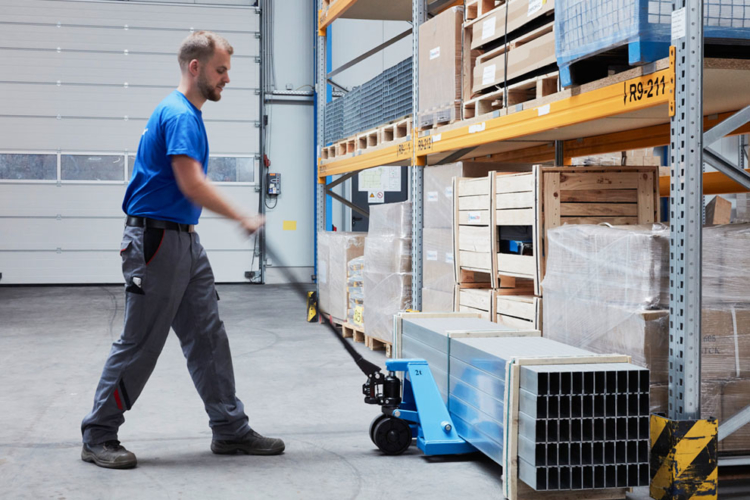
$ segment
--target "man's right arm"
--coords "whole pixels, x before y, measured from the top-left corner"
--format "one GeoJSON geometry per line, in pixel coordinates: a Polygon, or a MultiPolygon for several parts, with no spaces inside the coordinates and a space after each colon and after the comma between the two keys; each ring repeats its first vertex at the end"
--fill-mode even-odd
{"type": "Polygon", "coordinates": [[[172,160],[172,167],[180,191],[194,203],[230,219],[238,221],[247,232],[251,234],[258,230],[263,224],[263,218],[258,216],[249,216],[239,211],[221,195],[217,188],[206,178],[201,165],[198,161],[186,155],[173,155],[172,160]]]}

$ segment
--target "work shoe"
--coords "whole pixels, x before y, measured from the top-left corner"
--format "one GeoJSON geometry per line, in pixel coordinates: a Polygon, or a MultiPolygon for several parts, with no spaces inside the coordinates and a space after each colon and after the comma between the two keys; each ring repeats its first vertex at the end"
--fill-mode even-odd
{"type": "Polygon", "coordinates": [[[239,452],[251,455],[274,455],[281,454],[285,448],[285,444],[281,439],[264,437],[251,429],[244,437],[238,440],[213,440],[211,446],[212,452],[216,454],[234,454],[239,452]]]}
{"type": "Polygon", "coordinates": [[[137,460],[135,455],[123,447],[118,440],[111,440],[100,444],[94,445],[88,445],[84,443],[81,455],[82,461],[93,463],[101,467],[116,469],[125,469],[134,468],[137,464],[137,460]]]}

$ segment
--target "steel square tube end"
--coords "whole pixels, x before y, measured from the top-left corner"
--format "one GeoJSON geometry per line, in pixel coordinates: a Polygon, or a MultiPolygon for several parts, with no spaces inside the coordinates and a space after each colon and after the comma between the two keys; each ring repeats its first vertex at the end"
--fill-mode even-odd
{"type": "Polygon", "coordinates": [[[650,372],[647,370],[642,370],[639,372],[639,376],[640,392],[643,393],[648,394],[650,389],[650,372]]]}
{"type": "Polygon", "coordinates": [[[558,442],[558,420],[547,420],[547,441],[552,443],[553,442],[558,442]]]}
{"type": "Polygon", "coordinates": [[[590,466],[582,467],[582,489],[594,489],[594,467],[590,466]]]}
{"type": "Polygon", "coordinates": [[[613,488],[617,487],[617,483],[616,466],[612,465],[606,465],[605,468],[605,488],[613,488]]]}
{"type": "Polygon", "coordinates": [[[648,417],[650,414],[650,398],[648,393],[640,393],[638,397],[639,399],[639,404],[638,415],[648,417]]]}
{"type": "Polygon", "coordinates": [[[649,417],[639,417],[639,439],[650,439],[650,422],[649,417]]]}
{"type": "Polygon", "coordinates": [[[617,435],[616,419],[612,418],[606,418],[605,430],[606,440],[611,441],[615,440],[617,435]]]}
{"type": "Polygon", "coordinates": [[[616,463],[615,442],[604,442],[604,460],[606,464],[612,464],[616,463]]]}
{"type": "Polygon", "coordinates": [[[592,443],[583,443],[581,446],[581,461],[582,465],[590,465],[594,464],[593,459],[592,447],[593,447],[592,443]]]}
{"type": "Polygon", "coordinates": [[[571,487],[571,471],[569,467],[559,467],[559,472],[560,490],[569,490],[571,487]]]}
{"type": "Polygon", "coordinates": [[[559,420],[558,440],[561,442],[571,442],[570,425],[570,420],[559,420]]]}
{"type": "Polygon", "coordinates": [[[628,399],[626,394],[617,394],[617,415],[624,417],[628,415],[627,408],[628,404],[627,403],[628,399]]]}
{"type": "Polygon", "coordinates": [[[582,393],[593,394],[595,391],[595,387],[594,380],[595,376],[594,372],[585,372],[583,375],[583,389],[582,393]]]}
{"type": "Polygon", "coordinates": [[[624,371],[617,371],[617,391],[620,393],[628,393],[628,376],[629,378],[628,372],[624,371]]]}
{"type": "Polygon", "coordinates": [[[606,372],[606,392],[609,394],[615,394],[617,391],[617,372],[606,372]]]}
{"type": "Polygon", "coordinates": [[[582,415],[585,418],[589,418],[594,416],[593,405],[593,395],[585,395],[581,397],[583,404],[582,415]]]}
{"type": "Polygon", "coordinates": [[[642,440],[638,442],[638,463],[649,463],[649,453],[650,449],[649,444],[651,443],[647,440],[642,440]]]}
{"type": "Polygon", "coordinates": [[[557,468],[552,467],[546,470],[548,471],[547,482],[548,490],[559,490],[559,473],[557,468]]]}
{"type": "Polygon", "coordinates": [[[570,395],[572,392],[572,374],[569,372],[562,372],[560,375],[560,393],[563,395],[570,395]]]}
{"type": "Polygon", "coordinates": [[[548,399],[547,418],[554,419],[559,418],[559,396],[550,396],[548,399]]]}
{"type": "Polygon", "coordinates": [[[605,393],[606,387],[606,372],[595,372],[595,382],[594,393],[600,394],[605,393]]]}
{"type": "Polygon", "coordinates": [[[628,483],[628,465],[622,465],[616,467],[617,475],[617,487],[626,487],[628,483]]]}
{"type": "Polygon", "coordinates": [[[639,419],[636,417],[631,417],[627,419],[628,428],[627,439],[632,440],[637,440],[639,435],[639,431],[638,427],[639,419]]]}
{"type": "Polygon", "coordinates": [[[648,486],[650,483],[650,475],[649,464],[645,463],[643,464],[639,464],[639,481],[638,486],[648,486]]]}
{"type": "Polygon", "coordinates": [[[582,437],[582,421],[574,419],[575,420],[571,420],[571,441],[575,441],[579,442],[583,440],[582,437]]]}
{"type": "Polygon", "coordinates": [[[571,396],[565,395],[560,396],[559,405],[559,418],[565,419],[570,418],[571,412],[571,396]]]}
{"type": "Polygon", "coordinates": [[[609,394],[605,396],[605,413],[607,417],[615,417],[617,414],[616,399],[616,395],[609,395],[609,394]]]}
{"type": "Polygon", "coordinates": [[[548,394],[551,395],[560,395],[560,373],[556,372],[553,372],[548,374],[549,375],[548,394]]]}
{"type": "Polygon", "coordinates": [[[639,486],[639,464],[630,464],[627,469],[628,471],[628,475],[627,486],[639,486]]]}
{"type": "Polygon", "coordinates": [[[605,466],[597,466],[593,468],[594,470],[594,485],[595,489],[602,489],[606,487],[606,481],[605,466]]]}
{"type": "Polygon", "coordinates": [[[628,384],[629,392],[633,393],[640,392],[639,371],[634,370],[628,372],[628,384]]]}
{"type": "Polygon", "coordinates": [[[640,413],[640,399],[638,394],[628,394],[628,416],[638,416],[640,413]]]}

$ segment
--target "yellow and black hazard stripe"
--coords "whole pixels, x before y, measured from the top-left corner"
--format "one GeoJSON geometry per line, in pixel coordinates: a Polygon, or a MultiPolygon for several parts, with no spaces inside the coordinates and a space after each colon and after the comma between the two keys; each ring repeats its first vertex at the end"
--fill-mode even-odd
{"type": "Polygon", "coordinates": [[[307,293],[307,322],[314,322],[318,321],[317,300],[317,291],[311,291],[307,293]]]}
{"type": "Polygon", "coordinates": [[[650,465],[651,477],[650,496],[657,500],[708,500],[717,498],[718,468],[718,425],[716,419],[689,421],[677,421],[653,414],[650,421],[651,453],[650,465]]]}

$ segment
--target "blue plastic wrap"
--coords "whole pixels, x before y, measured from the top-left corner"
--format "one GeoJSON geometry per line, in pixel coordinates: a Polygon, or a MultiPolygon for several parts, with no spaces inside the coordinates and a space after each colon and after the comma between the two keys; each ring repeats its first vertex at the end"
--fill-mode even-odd
{"type": "MultiPolygon", "coordinates": [[[[628,58],[631,65],[645,64],[668,56],[668,49],[671,38],[671,28],[672,0],[556,0],[555,11],[556,54],[560,70],[562,86],[571,86],[570,65],[576,62],[621,46],[628,45],[628,58]]],[[[750,40],[750,0],[704,0],[704,36],[708,41],[750,40]]]]}

